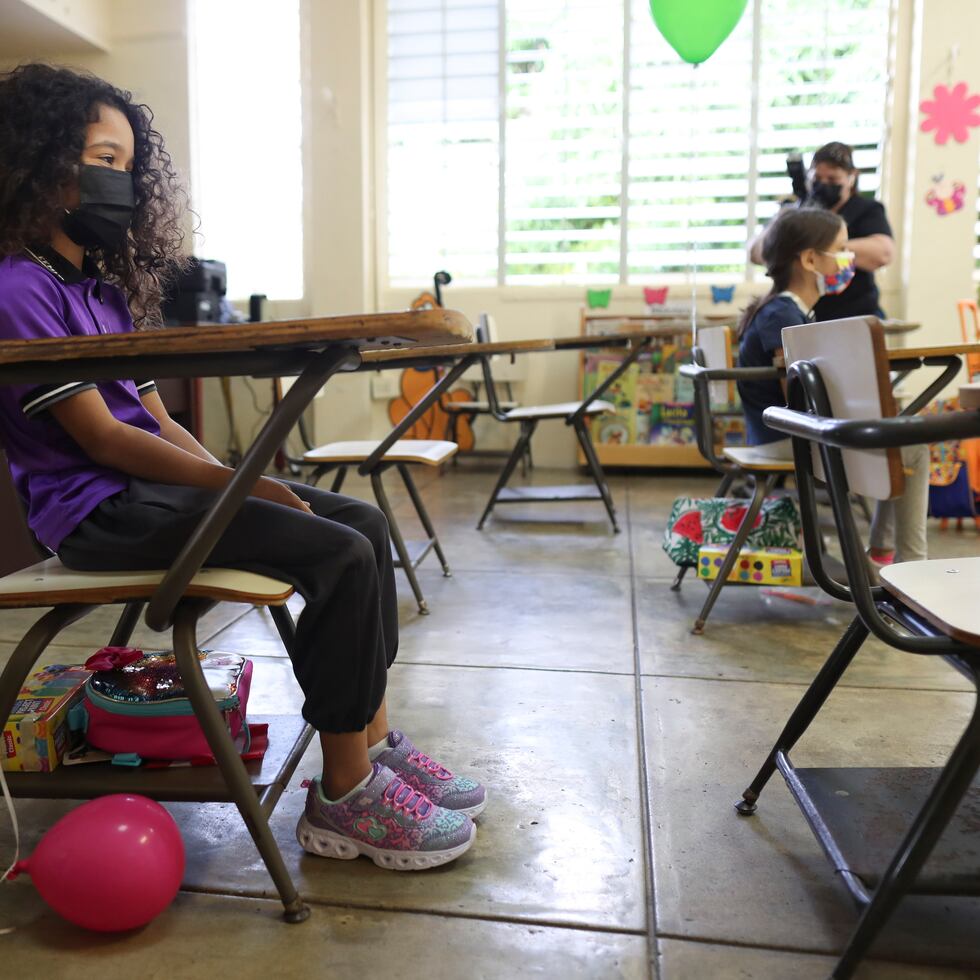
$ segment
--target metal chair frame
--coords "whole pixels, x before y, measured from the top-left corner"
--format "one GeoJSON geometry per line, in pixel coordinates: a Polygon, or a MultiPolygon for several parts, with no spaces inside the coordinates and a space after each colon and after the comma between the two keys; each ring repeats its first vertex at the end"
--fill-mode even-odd
{"type": "MultiPolygon", "coordinates": [[[[967,412],[933,417],[905,415],[875,420],[842,420],[833,418],[829,399],[818,369],[812,362],[799,361],[788,370],[789,408],[769,408],[764,415],[767,425],[792,436],[806,553],[814,577],[825,593],[856,606],[854,618],[789,719],[755,778],[735,806],[744,817],[755,813],[760,794],[777,768],[826,854],[861,911],[859,921],[831,976],[840,980],[851,977],[902,896],[915,891],[919,874],[980,768],[980,697],[961,737],[875,887],[870,888],[848,861],[807,785],[806,770],[797,770],[788,754],[811,723],[870,633],[900,651],[941,657],[971,681],[980,693],[980,650],[945,635],[880,586],[871,586],[862,545],[851,508],[841,448],[879,449],[980,435],[980,412],[967,412]],[[847,585],[835,580],[826,568],[820,543],[811,442],[818,445],[847,573],[847,585]]],[[[960,894],[980,888],[980,879],[959,874],[954,878],[930,879],[928,893],[960,894]]]]}
{"type": "MultiPolygon", "coordinates": [[[[704,351],[695,345],[692,353],[694,363],[680,366],[680,373],[693,381],[695,396],[695,424],[697,444],[702,455],[722,477],[714,497],[724,497],[737,477],[746,477],[752,486],[752,499],[728,549],[717,576],[709,585],[709,591],[691,631],[695,635],[702,635],[706,621],[738,558],[739,552],[746,541],[765,499],[773,490],[777,481],[785,472],[785,467],[768,472],[747,470],[735,462],[715,452],[714,423],[716,418],[739,413],[717,413],[711,409],[710,383],[714,381],[763,380],[777,380],[783,375],[778,368],[708,368],[704,366],[704,351]]],[[[679,591],[689,566],[682,566],[670,587],[671,591],[679,591]]]]}
{"type": "MultiPolygon", "coordinates": [[[[520,460],[529,458],[531,440],[541,419],[527,418],[515,418],[501,408],[488,357],[480,357],[487,399],[491,409],[490,414],[499,421],[507,423],[520,422],[520,434],[499,476],[477,525],[480,531],[496,505],[500,503],[566,502],[573,500],[601,500],[615,532],[620,530],[609,484],[594,448],[588,426],[589,406],[598,400],[629,368],[649,346],[649,341],[636,342],[619,367],[614,371],[564,419],[564,423],[573,429],[595,487],[575,486],[508,489],[507,484],[520,460]]],[[[485,322],[481,317],[481,323],[475,328],[478,343],[487,339],[485,322]]]]}

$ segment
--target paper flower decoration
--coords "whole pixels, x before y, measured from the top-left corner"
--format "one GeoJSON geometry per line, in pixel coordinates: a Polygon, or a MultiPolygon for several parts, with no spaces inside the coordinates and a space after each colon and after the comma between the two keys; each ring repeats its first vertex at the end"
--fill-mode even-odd
{"type": "Polygon", "coordinates": [[[665,305],[669,287],[654,288],[644,287],[643,293],[645,302],[650,306],[659,305],[665,305]]]}
{"type": "Polygon", "coordinates": [[[920,104],[920,111],[928,117],[920,125],[921,132],[929,132],[935,130],[935,140],[937,144],[944,145],[951,135],[957,142],[964,143],[969,139],[969,128],[980,125],[980,94],[968,94],[967,84],[961,81],[951,89],[944,85],[935,86],[932,100],[923,100],[920,104]]]}
{"type": "Polygon", "coordinates": [[[711,285],[712,302],[716,304],[724,302],[730,302],[734,299],[735,285],[723,287],[711,285]]]}
{"type": "Polygon", "coordinates": [[[611,289],[587,289],[587,301],[589,309],[600,308],[608,308],[610,302],[612,291],[611,289]]]}

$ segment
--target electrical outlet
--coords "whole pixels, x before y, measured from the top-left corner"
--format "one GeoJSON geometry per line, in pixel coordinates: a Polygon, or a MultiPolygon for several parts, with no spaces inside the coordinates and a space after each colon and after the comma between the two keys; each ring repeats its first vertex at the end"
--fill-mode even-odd
{"type": "Polygon", "coordinates": [[[371,396],[373,400],[389,400],[399,396],[399,377],[396,371],[381,371],[371,376],[371,396]]]}

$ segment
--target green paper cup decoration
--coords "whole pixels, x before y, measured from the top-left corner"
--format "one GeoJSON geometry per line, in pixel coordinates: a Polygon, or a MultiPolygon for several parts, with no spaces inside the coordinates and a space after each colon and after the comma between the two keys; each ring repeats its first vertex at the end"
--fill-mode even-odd
{"type": "Polygon", "coordinates": [[[736,27],[747,5],[747,0],[650,0],[651,10],[655,25],[671,46],[684,61],[696,65],[704,62],[715,52],[736,27]]]}
{"type": "Polygon", "coordinates": [[[587,301],[589,309],[604,308],[608,308],[611,299],[612,289],[587,289],[587,301]]]}

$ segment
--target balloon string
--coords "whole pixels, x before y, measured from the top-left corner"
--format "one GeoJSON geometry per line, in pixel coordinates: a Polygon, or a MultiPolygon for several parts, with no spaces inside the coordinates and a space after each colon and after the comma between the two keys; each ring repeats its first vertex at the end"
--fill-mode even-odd
{"type": "Polygon", "coordinates": [[[688,164],[689,186],[687,223],[688,237],[688,271],[691,288],[691,301],[690,305],[692,346],[697,346],[697,285],[696,234],[691,224],[691,214],[695,206],[695,183],[696,179],[694,167],[696,127],[696,113],[695,98],[696,91],[695,80],[698,63],[692,65],[689,86],[689,109],[691,124],[688,145],[688,164]]]}
{"type": "Polygon", "coordinates": [[[0,882],[9,880],[8,877],[19,862],[20,839],[19,838],[19,827],[16,813],[3,770],[2,765],[0,765],[0,788],[2,788],[3,796],[9,813],[14,834],[15,847],[13,861],[0,878],[0,882]]]}

